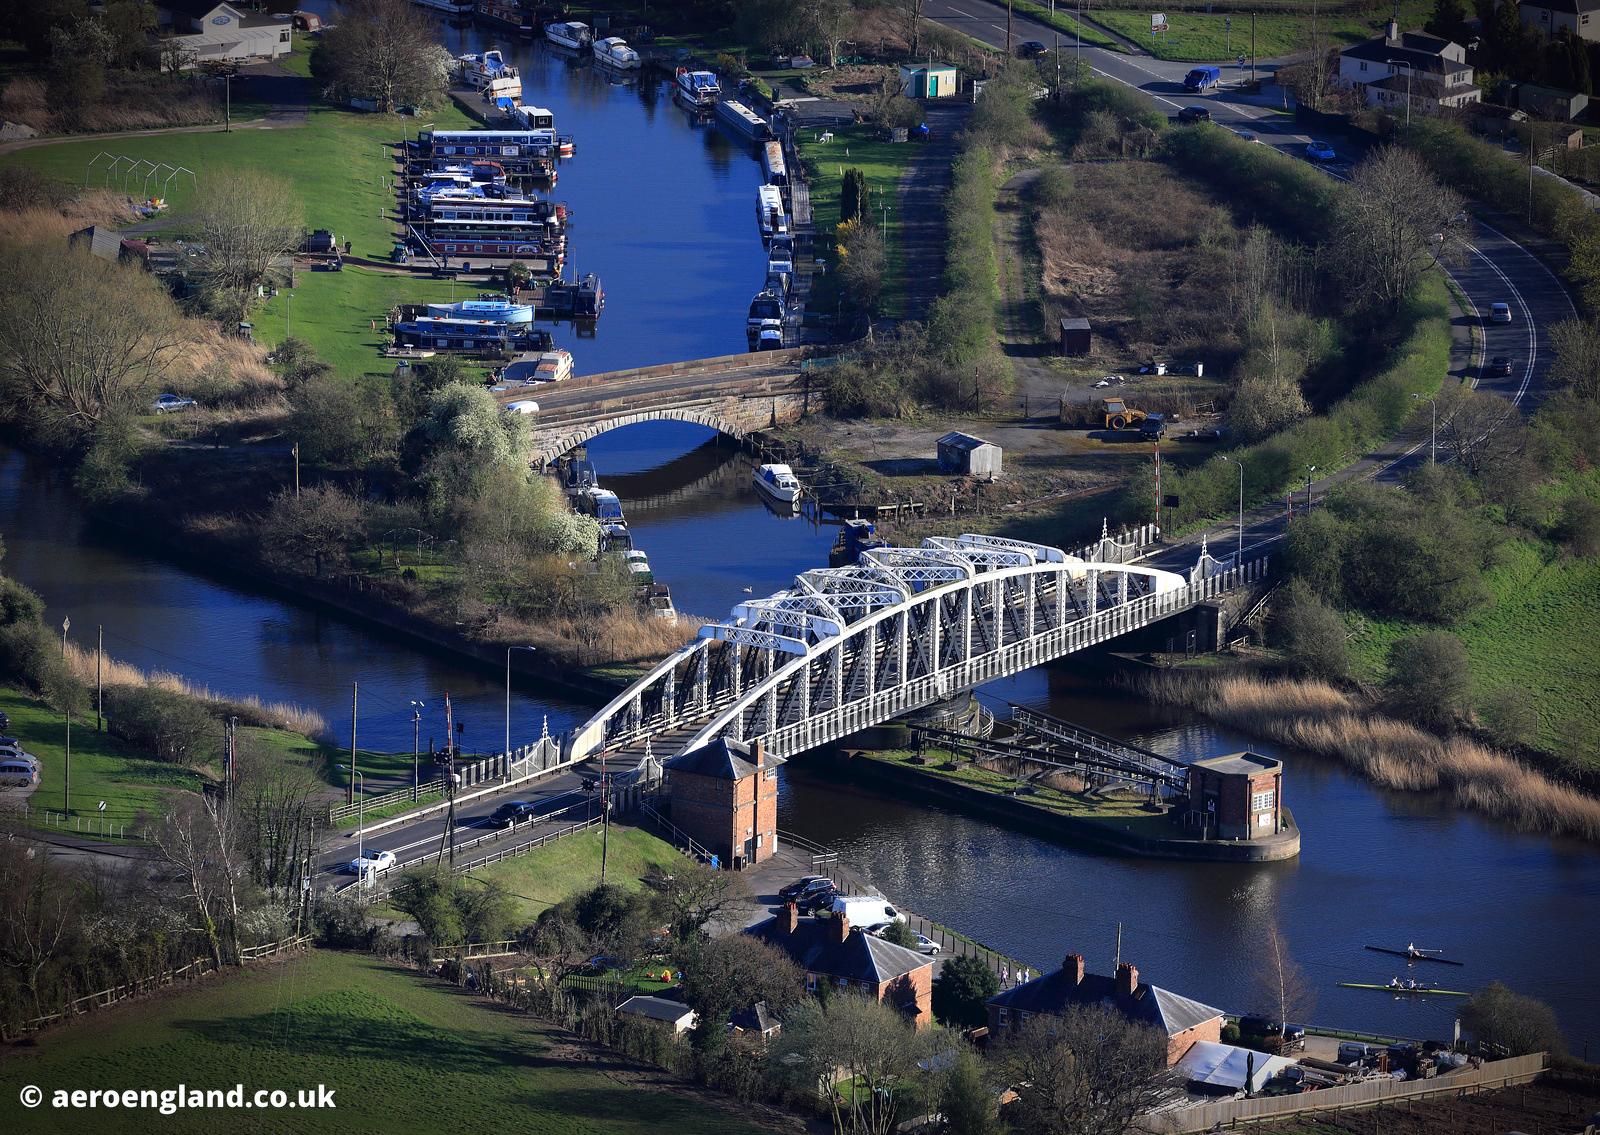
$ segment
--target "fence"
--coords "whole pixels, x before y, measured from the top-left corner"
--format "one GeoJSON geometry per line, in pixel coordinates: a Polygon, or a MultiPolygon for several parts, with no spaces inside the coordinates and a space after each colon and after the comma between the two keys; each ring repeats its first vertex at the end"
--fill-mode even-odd
{"type": "Polygon", "coordinates": [[[111,820],[105,813],[97,812],[90,815],[68,814],[64,812],[32,807],[24,802],[19,809],[25,823],[76,833],[103,836],[107,838],[141,840],[146,838],[142,830],[136,828],[129,834],[127,822],[111,820]]]}
{"type": "MultiPolygon", "coordinates": [[[[497,862],[522,855],[571,835],[596,827],[602,823],[602,817],[595,817],[537,838],[525,844],[503,849],[468,861],[453,863],[453,873],[460,874],[497,862]]],[[[390,886],[376,886],[363,891],[358,880],[348,888],[355,888],[362,901],[370,905],[385,901],[409,883],[402,881],[390,886]]],[[[457,846],[456,852],[502,838],[505,832],[497,832],[457,846]]],[[[383,875],[398,875],[404,868],[389,868],[383,875]]]]}
{"type": "Polygon", "coordinates": [[[1547,1053],[1540,1053],[1487,1063],[1478,1068],[1429,1079],[1398,1082],[1386,1076],[1298,1095],[1230,1100],[1172,1112],[1151,1114],[1145,1117],[1142,1124],[1151,1135],[1186,1135],[1283,1116],[1368,1108],[1401,1100],[1418,1100],[1439,1096],[1464,1096],[1531,1082],[1548,1066],[1547,1053]]]}
{"type": "MultiPolygon", "coordinates": [[[[523,779],[564,765],[561,738],[546,736],[533,743],[513,749],[508,768],[504,754],[496,753],[476,761],[458,763],[456,767],[457,789],[464,789],[502,777],[523,779]]],[[[442,775],[413,789],[404,788],[330,808],[329,817],[330,825],[357,815],[366,810],[376,810],[393,804],[413,801],[432,794],[442,794],[445,788],[442,775]]]]}

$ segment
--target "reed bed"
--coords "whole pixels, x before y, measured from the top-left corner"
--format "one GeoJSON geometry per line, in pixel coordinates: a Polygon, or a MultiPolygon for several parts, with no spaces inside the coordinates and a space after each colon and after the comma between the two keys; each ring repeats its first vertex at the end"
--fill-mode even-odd
{"type": "MultiPolygon", "coordinates": [[[[331,734],[326,720],[314,710],[284,702],[267,702],[254,695],[239,697],[217,693],[205,686],[196,684],[179,675],[163,671],[147,671],[108,655],[103,659],[101,677],[106,686],[125,685],[155,688],[197,699],[218,714],[238,716],[245,724],[281,729],[311,737],[325,737],[331,734]]],[[[69,668],[79,681],[93,688],[97,675],[96,651],[68,642],[66,655],[69,668]]]]}
{"type": "Polygon", "coordinates": [[[1600,843],[1600,799],[1553,779],[1507,755],[1459,734],[1440,738],[1403,721],[1377,715],[1369,701],[1317,680],[1224,675],[1184,674],[1145,678],[1138,683],[1141,692],[1161,703],[1189,707],[1221,723],[1270,740],[1338,759],[1381,786],[1400,791],[1444,793],[1458,805],[1526,831],[1565,835],[1600,843]]]}

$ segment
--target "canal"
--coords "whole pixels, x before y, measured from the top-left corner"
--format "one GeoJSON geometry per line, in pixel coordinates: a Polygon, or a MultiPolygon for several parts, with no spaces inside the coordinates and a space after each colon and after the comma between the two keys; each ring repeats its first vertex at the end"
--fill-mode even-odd
{"type": "MultiPolygon", "coordinates": [[[[1252,988],[1268,927],[1278,925],[1319,994],[1312,1021],[1447,1038],[1455,1006],[1338,989],[1338,981],[1385,981],[1398,970],[1363,944],[1436,946],[1469,963],[1428,977],[1470,990],[1496,978],[1554,1005],[1576,1048],[1600,1051],[1600,850],[1510,831],[1425,799],[1382,792],[1325,761],[1288,752],[1287,799],[1305,833],[1298,861],[1251,866],[1175,863],[1118,857],[1052,844],[942,809],[840,784],[802,756],[783,769],[781,826],[835,847],[899,901],[1042,969],[1075,950],[1106,973],[1121,932],[1122,954],[1153,982],[1236,1011],[1264,1005],[1252,988]]],[[[426,702],[422,737],[442,736],[441,697],[448,691],[468,725],[467,748],[493,747],[501,731],[502,675],[283,599],[236,586],[89,532],[71,494],[51,472],[19,454],[0,451],[0,529],[9,550],[3,568],[44,595],[52,622],[71,616],[74,638],[87,643],[102,624],[109,652],[145,668],[174,671],[220,692],[309,704],[347,736],[352,681],[361,682],[358,734],[363,746],[403,750],[411,741],[410,701],[426,702]]],[[[756,176],[726,140],[689,126],[665,99],[652,99],[545,52],[519,48],[531,100],[554,108],[562,130],[577,134],[580,158],[562,171],[562,195],[586,194],[574,238],[577,268],[603,272],[613,300],[597,340],[574,344],[581,369],[592,370],[742,349],[741,316],[760,265],[745,197],[756,176]],[[642,177],[655,179],[650,208],[624,216],[642,177]]],[[[768,594],[803,569],[824,564],[833,530],[769,512],[754,493],[747,460],[693,427],[658,422],[601,436],[589,448],[603,482],[620,493],[636,539],[684,612],[720,618],[747,593],[768,594]]],[[[1072,667],[1034,671],[980,691],[997,708],[1019,701],[1167,753],[1194,757],[1268,746],[1179,713],[1152,709],[1072,667]]],[[[592,708],[522,686],[513,694],[513,736],[523,738],[579,723],[592,708]]],[[[449,42],[452,51],[478,50],[491,39],[475,32],[449,42]]]]}

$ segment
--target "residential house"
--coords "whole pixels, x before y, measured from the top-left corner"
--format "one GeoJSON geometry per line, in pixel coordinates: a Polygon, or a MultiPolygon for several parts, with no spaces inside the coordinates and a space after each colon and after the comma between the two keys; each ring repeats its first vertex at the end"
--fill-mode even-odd
{"type": "Polygon", "coordinates": [[[932,959],[851,926],[847,917],[800,917],[795,903],[788,903],[779,914],[748,928],[746,932],[787,954],[805,972],[807,989],[813,993],[824,984],[834,989],[857,991],[899,1008],[920,1028],[931,1023],[932,959]]]}
{"type": "Polygon", "coordinates": [[[1384,34],[1343,49],[1340,56],[1339,82],[1362,93],[1367,104],[1382,107],[1397,115],[1404,114],[1408,106],[1416,113],[1436,112],[1443,109],[1457,109],[1481,102],[1482,94],[1474,82],[1474,68],[1466,62],[1464,46],[1423,32],[1400,32],[1396,23],[1390,20],[1384,34]]]}
{"type": "Polygon", "coordinates": [[[1167,1066],[1176,1064],[1199,1040],[1220,1043],[1223,1011],[1141,981],[1136,968],[1128,963],[1119,964],[1114,977],[1085,973],[1085,961],[1081,954],[1068,954],[1062,968],[1001,992],[987,1001],[990,1036],[998,1036],[1021,1027],[1026,1020],[1038,1015],[1060,1015],[1071,1006],[1109,1005],[1134,1022],[1162,1029],[1168,1040],[1167,1066]]]}
{"type": "Polygon", "coordinates": [[[1600,40],[1600,0],[1524,0],[1519,6],[1519,18],[1524,27],[1541,33],[1552,39],[1564,28],[1586,41],[1600,40]]]}
{"type": "Polygon", "coordinates": [[[696,1013],[683,1002],[650,995],[636,995],[629,998],[616,1008],[616,1015],[650,1023],[675,1037],[693,1028],[696,1021],[696,1013]]]}
{"type": "Polygon", "coordinates": [[[287,15],[281,18],[214,0],[159,0],[157,5],[160,25],[165,34],[192,56],[194,63],[272,59],[288,54],[292,48],[292,23],[287,15]]]}
{"type": "Polygon", "coordinates": [[[701,747],[664,762],[672,823],[728,866],[738,869],[769,859],[777,850],[777,792],[776,769],[784,760],[768,756],[761,741],[747,743],[718,738],[701,747]]]}
{"type": "Polygon", "coordinates": [[[765,1001],[758,1001],[747,1007],[736,1011],[730,1017],[730,1032],[736,1036],[741,1036],[764,1043],[778,1036],[781,1031],[781,1021],[769,1011],[765,1001]]]}

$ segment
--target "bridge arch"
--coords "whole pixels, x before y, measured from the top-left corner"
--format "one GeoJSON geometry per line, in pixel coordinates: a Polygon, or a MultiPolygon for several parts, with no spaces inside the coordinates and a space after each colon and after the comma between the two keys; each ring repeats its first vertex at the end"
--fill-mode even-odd
{"type": "Polygon", "coordinates": [[[535,430],[533,443],[538,464],[547,464],[596,437],[628,426],[655,421],[677,421],[704,426],[736,440],[743,440],[749,432],[718,412],[695,408],[664,407],[620,414],[564,430],[558,426],[547,432],[535,430]]]}

